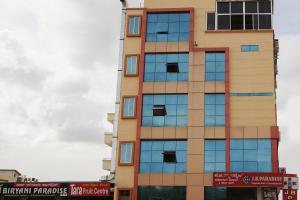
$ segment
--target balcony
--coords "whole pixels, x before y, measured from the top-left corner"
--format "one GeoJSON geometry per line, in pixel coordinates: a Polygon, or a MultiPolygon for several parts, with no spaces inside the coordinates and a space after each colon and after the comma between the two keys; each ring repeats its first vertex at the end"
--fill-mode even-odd
{"type": "Polygon", "coordinates": [[[109,158],[105,158],[107,159],[103,159],[102,162],[102,169],[105,170],[110,171],[111,169],[111,159],[109,158]]]}
{"type": "Polygon", "coordinates": [[[114,122],[114,113],[107,113],[107,121],[111,123],[112,125],[114,122]]]}
{"type": "Polygon", "coordinates": [[[112,133],[110,132],[105,132],[104,135],[104,143],[109,146],[112,147],[112,133]]]}

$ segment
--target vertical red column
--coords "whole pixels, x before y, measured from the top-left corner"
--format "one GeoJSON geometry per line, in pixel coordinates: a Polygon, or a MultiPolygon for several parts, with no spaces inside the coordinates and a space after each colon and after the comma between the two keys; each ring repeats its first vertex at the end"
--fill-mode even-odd
{"type": "Polygon", "coordinates": [[[229,53],[229,48],[226,48],[225,55],[225,89],[226,105],[225,109],[226,123],[226,127],[225,131],[226,137],[226,171],[229,172],[230,172],[230,73],[229,60],[230,62],[229,53]]]}
{"type": "Polygon", "coordinates": [[[272,155],[271,153],[272,157],[272,171],[273,173],[277,173],[279,170],[278,152],[278,148],[279,134],[279,128],[278,126],[274,126],[272,127],[271,128],[271,139],[272,143],[271,147],[272,155]]]}

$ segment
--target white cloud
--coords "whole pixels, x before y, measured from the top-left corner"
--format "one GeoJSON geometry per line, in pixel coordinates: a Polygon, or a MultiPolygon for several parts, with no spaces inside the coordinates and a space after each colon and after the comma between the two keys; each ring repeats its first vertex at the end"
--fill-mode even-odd
{"type": "Polygon", "coordinates": [[[296,35],[288,35],[280,37],[280,50],[278,84],[278,125],[280,126],[281,134],[281,139],[279,151],[280,158],[280,165],[287,168],[288,172],[293,173],[300,172],[300,163],[294,156],[299,152],[299,148],[300,136],[298,133],[300,132],[300,117],[299,119],[300,108],[299,104],[300,98],[300,88],[299,79],[300,69],[298,65],[300,62],[300,34],[296,35]]]}
{"type": "Polygon", "coordinates": [[[103,144],[103,132],[112,128],[106,121],[106,113],[114,110],[116,70],[118,50],[119,17],[120,9],[120,3],[91,0],[82,1],[40,0],[19,1],[15,0],[2,0],[0,4],[0,62],[0,139],[1,143],[0,154],[0,168],[15,168],[30,176],[34,176],[43,180],[96,180],[104,173],[101,169],[101,158],[110,156],[109,148],[103,144]],[[112,19],[109,24],[103,14],[112,19]]]}

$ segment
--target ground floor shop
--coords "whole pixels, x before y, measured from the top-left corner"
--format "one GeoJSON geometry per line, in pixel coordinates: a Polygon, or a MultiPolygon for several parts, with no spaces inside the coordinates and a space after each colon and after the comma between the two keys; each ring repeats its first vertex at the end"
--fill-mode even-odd
{"type": "Polygon", "coordinates": [[[0,183],[0,200],[113,200],[113,195],[111,192],[111,184],[108,182],[39,182],[37,183],[0,183]]]}
{"type": "MultiPolygon", "coordinates": [[[[204,188],[199,188],[198,195],[197,199],[212,200],[278,200],[278,192],[277,188],[266,188],[244,187],[202,187],[204,188]]],[[[177,186],[173,187],[159,186],[142,186],[144,187],[139,187],[138,192],[138,200],[183,200],[195,198],[187,195],[187,190],[192,188],[190,188],[177,186]]]]}
{"type": "Polygon", "coordinates": [[[86,197],[68,197],[50,196],[13,196],[4,196],[0,197],[0,200],[113,200],[113,198],[112,196],[106,197],[86,197]]]}

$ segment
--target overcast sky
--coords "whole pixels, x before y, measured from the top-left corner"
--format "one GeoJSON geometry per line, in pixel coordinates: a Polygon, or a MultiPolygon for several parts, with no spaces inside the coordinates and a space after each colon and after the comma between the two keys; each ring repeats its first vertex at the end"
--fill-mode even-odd
{"type": "MultiPolygon", "coordinates": [[[[116,72],[118,57],[118,39],[120,24],[120,5],[119,0],[0,0],[0,168],[14,168],[26,175],[38,178],[43,181],[66,180],[98,180],[100,176],[106,173],[101,168],[101,160],[105,157],[110,157],[110,149],[103,144],[103,132],[112,130],[112,126],[106,121],[106,112],[114,112],[114,106],[116,82],[116,72]]],[[[275,21],[276,35],[280,40],[280,52],[278,86],[278,118],[281,129],[280,160],[282,166],[286,166],[290,172],[300,172],[300,160],[294,156],[299,154],[300,131],[300,81],[300,38],[299,17],[300,4],[294,0],[276,0],[275,21]]],[[[137,0],[130,5],[140,5],[137,0]]]]}

